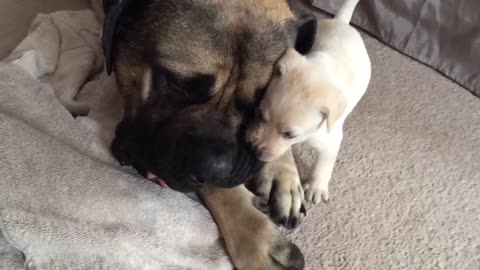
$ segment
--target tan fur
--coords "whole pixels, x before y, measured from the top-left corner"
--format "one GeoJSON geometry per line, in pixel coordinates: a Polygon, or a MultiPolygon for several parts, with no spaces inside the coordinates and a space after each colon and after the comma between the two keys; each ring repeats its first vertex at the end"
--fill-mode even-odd
{"type": "Polygon", "coordinates": [[[204,202],[211,212],[221,232],[225,236],[225,242],[227,249],[233,260],[235,265],[238,269],[253,270],[265,270],[270,269],[270,250],[273,243],[278,236],[278,233],[268,217],[256,209],[252,203],[254,196],[243,186],[229,189],[213,188],[204,188],[201,193],[204,202]]]}
{"type": "MultiPolygon", "coordinates": [[[[289,7],[287,1],[283,0],[261,0],[263,1],[255,0],[206,0],[213,4],[222,5],[226,7],[224,8],[245,10],[249,11],[245,14],[240,14],[242,16],[246,19],[251,18],[248,14],[249,13],[257,15],[262,15],[269,16],[273,18],[277,18],[279,21],[283,21],[286,18],[293,18],[293,14],[289,7]]],[[[233,18],[234,16],[239,15],[238,14],[232,13],[233,18]]]]}
{"type": "Polygon", "coordinates": [[[145,73],[146,69],[139,66],[132,66],[125,63],[119,62],[116,66],[116,72],[117,82],[119,85],[119,91],[123,98],[124,104],[124,117],[129,117],[127,118],[133,119],[137,113],[138,109],[143,102],[142,99],[142,93],[146,86],[144,87],[141,86],[144,80],[145,76],[144,71],[145,73]],[[131,91],[131,89],[138,89],[138,91],[131,91]]]}

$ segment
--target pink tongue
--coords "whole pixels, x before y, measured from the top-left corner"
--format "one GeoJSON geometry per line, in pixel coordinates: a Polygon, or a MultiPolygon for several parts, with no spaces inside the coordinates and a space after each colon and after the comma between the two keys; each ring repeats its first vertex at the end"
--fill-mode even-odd
{"type": "Polygon", "coordinates": [[[169,187],[163,180],[159,179],[159,183],[161,187],[165,188],[169,188],[169,187]]]}
{"type": "Polygon", "coordinates": [[[151,171],[147,172],[146,178],[151,181],[156,182],[157,182],[164,188],[169,188],[169,186],[161,179],[151,172],[149,172],[151,171]]]}

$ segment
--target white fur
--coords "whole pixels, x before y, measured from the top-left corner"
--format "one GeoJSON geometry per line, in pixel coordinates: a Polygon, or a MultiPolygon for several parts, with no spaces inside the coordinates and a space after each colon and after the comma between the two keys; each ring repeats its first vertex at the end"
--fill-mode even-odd
{"type": "Polygon", "coordinates": [[[327,133],[325,122],[306,142],[318,151],[318,157],[314,167],[311,179],[304,184],[305,198],[316,203],[321,199],[328,200],[329,196],[328,188],[337,156],[343,137],[343,128],[344,122],[364,94],[370,81],[371,71],[371,63],[363,41],[360,35],[353,27],[348,24],[353,10],[359,0],[347,0],[339,13],[345,17],[318,21],[318,31],[314,48],[306,57],[325,73],[332,83],[340,89],[347,103],[347,108],[340,118],[336,121],[332,129],[327,133]],[[347,78],[347,72],[351,72],[350,75],[354,78],[347,78]],[[345,7],[351,9],[352,11],[344,11],[345,7]]]}

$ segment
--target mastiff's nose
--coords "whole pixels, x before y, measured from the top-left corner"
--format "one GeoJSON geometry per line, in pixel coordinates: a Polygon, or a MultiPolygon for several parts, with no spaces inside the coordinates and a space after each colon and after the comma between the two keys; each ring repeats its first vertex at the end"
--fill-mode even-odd
{"type": "Polygon", "coordinates": [[[190,175],[190,179],[198,184],[208,184],[223,187],[233,187],[234,185],[231,180],[231,175],[234,165],[237,148],[236,138],[228,127],[219,122],[213,121],[209,121],[208,123],[204,123],[186,132],[178,142],[183,151],[182,152],[183,168],[188,175],[190,175]]]}

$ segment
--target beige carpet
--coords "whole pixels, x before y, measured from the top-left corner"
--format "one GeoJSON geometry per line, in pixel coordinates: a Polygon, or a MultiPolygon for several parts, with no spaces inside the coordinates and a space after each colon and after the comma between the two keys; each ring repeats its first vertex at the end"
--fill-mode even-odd
{"type": "MultiPolygon", "coordinates": [[[[480,266],[480,100],[431,69],[400,54],[369,37],[364,37],[373,65],[372,80],[368,91],[347,122],[344,142],[331,185],[331,199],[329,203],[311,207],[302,225],[291,236],[305,253],[308,269],[428,269],[477,270],[480,266]]],[[[303,159],[311,159],[309,153],[303,153],[303,159]]]]}

